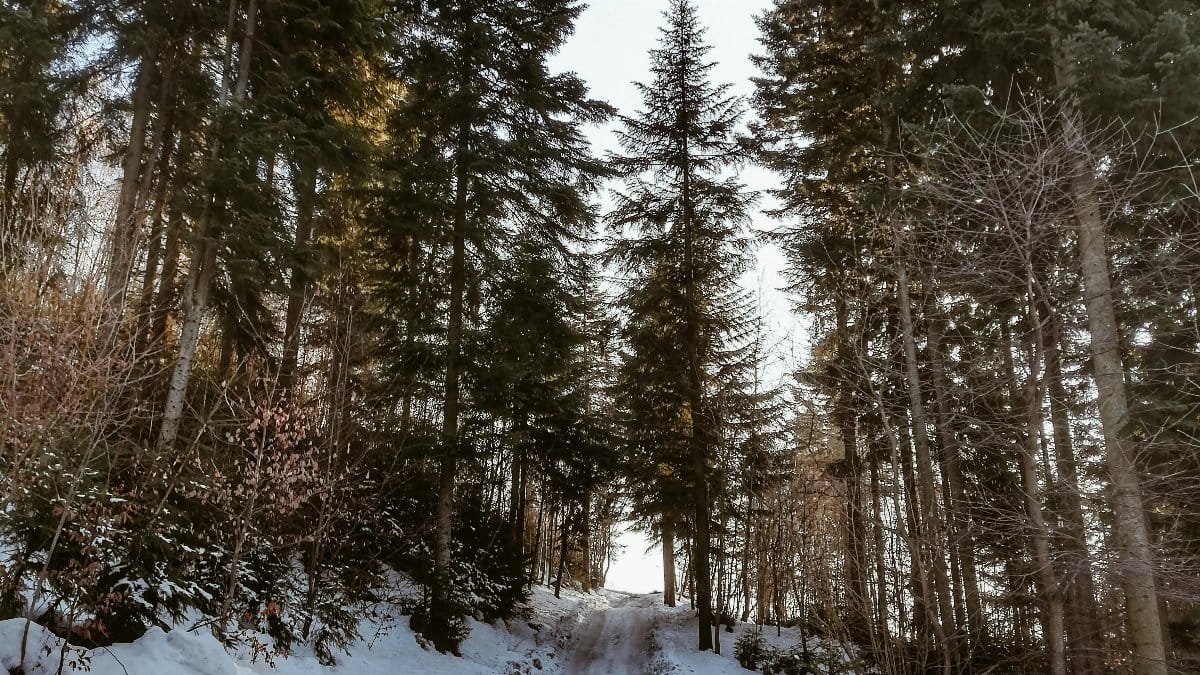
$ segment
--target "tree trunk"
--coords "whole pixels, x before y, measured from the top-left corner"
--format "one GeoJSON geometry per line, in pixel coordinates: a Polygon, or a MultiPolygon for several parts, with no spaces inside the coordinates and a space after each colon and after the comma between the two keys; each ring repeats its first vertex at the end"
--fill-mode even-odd
{"type": "MultiPolygon", "coordinates": [[[[1082,155],[1076,155],[1073,185],[1078,234],[1078,248],[1093,358],[1093,369],[1112,491],[1116,539],[1121,562],[1130,643],[1132,647],[1134,672],[1138,675],[1166,675],[1167,669],[1166,654],[1155,579],[1154,556],[1144,512],[1141,482],[1138,474],[1135,443],[1125,431],[1128,409],[1119,333],[1114,302],[1104,227],[1096,197],[1092,169],[1082,155]]],[[[1070,148],[1082,152],[1083,140],[1072,117],[1066,113],[1063,117],[1070,148]]]]}
{"type": "Polygon", "coordinates": [[[306,162],[298,168],[294,188],[297,198],[296,236],[293,247],[293,255],[298,259],[291,268],[289,293],[286,313],[282,359],[280,374],[281,383],[284,390],[290,392],[294,388],[300,345],[300,330],[303,311],[308,298],[309,286],[309,273],[304,262],[312,236],[316,197],[316,170],[306,162]]]}
{"type": "Polygon", "coordinates": [[[754,538],[753,520],[754,514],[755,493],[753,488],[747,496],[747,506],[745,518],[745,529],[743,535],[743,545],[740,582],[741,582],[742,604],[740,615],[740,621],[744,623],[749,621],[752,601],[750,575],[754,538]]]}
{"type": "Polygon", "coordinates": [[[1013,383],[1014,402],[1021,401],[1025,406],[1025,428],[1020,463],[1022,484],[1029,527],[1029,534],[1040,591],[1042,607],[1043,638],[1051,675],[1066,675],[1063,604],[1054,564],[1051,558],[1049,529],[1046,524],[1040,483],[1038,475],[1039,440],[1043,425],[1042,388],[1037,375],[1041,369],[1041,340],[1033,309],[1028,308],[1027,319],[1033,334],[1029,357],[1029,376],[1023,395],[1017,395],[1015,379],[1013,383]]]}
{"type": "Polygon", "coordinates": [[[855,369],[849,352],[854,348],[848,325],[848,309],[844,297],[837,299],[836,320],[838,379],[836,409],[837,421],[843,448],[844,483],[846,488],[844,552],[844,562],[849,633],[852,641],[860,647],[871,644],[871,626],[866,574],[866,542],[862,498],[862,471],[856,431],[855,394],[855,369]]]}
{"type": "Polygon", "coordinates": [[[208,297],[216,265],[216,246],[206,241],[194,257],[185,294],[184,321],[181,328],[179,349],[168,388],[167,397],[159,433],[158,450],[168,452],[174,448],[184,407],[193,362],[199,341],[201,325],[207,309],[208,297]]]}
{"type": "MultiPolygon", "coordinates": [[[[1135,443],[1125,431],[1128,413],[1124,366],[1110,272],[1104,221],[1096,193],[1095,168],[1088,154],[1089,146],[1080,126],[1075,101],[1068,99],[1060,115],[1066,151],[1071,153],[1072,166],[1071,189],[1077,229],[1078,251],[1093,360],[1093,371],[1112,493],[1115,537],[1120,558],[1129,636],[1135,675],[1163,675],[1167,673],[1166,648],[1155,579],[1154,556],[1144,510],[1135,443]]],[[[1059,89],[1069,96],[1073,78],[1070,63],[1063,53],[1057,35],[1053,35],[1055,75],[1059,89]]]]}
{"type": "Polygon", "coordinates": [[[157,175],[151,220],[152,224],[145,273],[138,303],[140,338],[148,344],[154,315],[154,291],[157,285],[160,265],[166,271],[167,264],[165,260],[166,254],[178,255],[177,240],[172,247],[169,221],[166,215],[169,191],[172,187],[172,178],[170,174],[170,165],[175,147],[174,125],[172,112],[167,112],[164,133],[166,137],[162,152],[158,160],[157,175]],[[169,243],[164,251],[164,233],[169,243]]]}
{"type": "Polygon", "coordinates": [[[129,141],[122,163],[122,181],[109,246],[109,264],[106,271],[104,290],[106,300],[110,307],[117,309],[123,304],[131,275],[140,226],[140,219],[135,217],[138,207],[137,200],[143,169],[143,157],[146,141],[151,104],[151,89],[156,73],[154,48],[147,45],[142,55],[132,94],[132,117],[129,141]]]}
{"type": "MultiPolygon", "coordinates": [[[[868,462],[871,488],[872,526],[875,552],[874,561],[874,570],[876,578],[876,621],[875,636],[878,644],[877,648],[882,647],[885,651],[883,658],[886,662],[891,656],[891,643],[889,623],[889,607],[888,580],[884,531],[885,529],[881,496],[882,492],[878,454],[872,452],[868,462]]],[[[867,442],[869,448],[873,443],[869,427],[865,429],[868,436],[867,442]]]]}
{"type": "Polygon", "coordinates": [[[571,518],[567,516],[564,510],[564,516],[561,528],[561,538],[560,551],[555,582],[555,597],[560,598],[561,588],[563,577],[567,569],[566,562],[568,553],[569,537],[569,533],[571,522],[571,518]]]}
{"type": "Polygon", "coordinates": [[[582,582],[582,591],[589,594],[592,590],[592,569],[593,565],[591,547],[592,547],[591,526],[592,511],[591,506],[591,494],[589,490],[585,490],[583,495],[581,517],[581,543],[584,572],[582,582]]]}
{"type": "MultiPolygon", "coordinates": [[[[201,324],[206,313],[209,293],[215,273],[217,247],[211,225],[217,205],[211,196],[201,216],[198,227],[201,239],[199,251],[195,253],[185,294],[185,320],[181,331],[179,352],[173,369],[158,440],[159,451],[170,451],[174,446],[184,406],[184,401],[190,377],[192,364],[199,341],[201,324]]],[[[244,36],[239,55],[239,72],[232,101],[235,106],[244,101],[257,19],[257,0],[250,0],[246,13],[244,36]]],[[[228,73],[232,57],[233,34],[238,0],[231,0],[227,29],[226,64],[219,101],[222,107],[229,104],[228,94],[230,85],[228,73]]],[[[220,151],[219,142],[214,142],[209,165],[214,167],[220,151]]]]}
{"type": "Polygon", "coordinates": [[[723,519],[718,537],[717,567],[716,574],[717,583],[715,593],[714,618],[712,635],[713,639],[713,654],[721,655],[722,649],[720,636],[722,621],[726,611],[725,604],[726,600],[725,585],[726,557],[725,553],[726,549],[725,533],[727,529],[727,521],[723,519]]]}
{"type": "Polygon", "coordinates": [[[148,352],[153,352],[164,347],[170,312],[175,303],[178,289],[176,279],[179,269],[181,242],[185,225],[182,214],[177,205],[173,204],[167,216],[166,228],[161,270],[158,276],[157,290],[154,295],[151,312],[149,319],[150,325],[149,333],[146,339],[148,352]]]}
{"type": "Polygon", "coordinates": [[[689,445],[692,466],[694,519],[692,562],[694,586],[693,601],[698,609],[698,650],[705,651],[713,648],[712,627],[712,598],[710,560],[710,516],[707,477],[707,462],[711,436],[707,411],[704,404],[704,364],[700,363],[700,347],[699,304],[695,255],[694,206],[692,202],[690,152],[687,137],[683,139],[682,196],[684,244],[686,335],[685,347],[688,363],[688,397],[690,424],[689,445]]]}
{"type": "Polygon", "coordinates": [[[435,573],[434,603],[445,609],[449,601],[449,591],[455,479],[457,471],[460,380],[459,375],[464,313],[466,270],[465,252],[468,186],[467,155],[467,125],[463,124],[459,131],[456,164],[456,192],[452,239],[449,304],[447,322],[446,368],[445,372],[443,418],[441,433],[443,454],[440,465],[435,538],[435,573]]]}
{"type": "Polygon", "coordinates": [[[663,514],[661,518],[661,530],[664,580],[664,604],[669,607],[676,607],[676,577],[675,554],[674,527],[673,517],[669,514],[663,514]]]}
{"type": "MultiPolygon", "coordinates": [[[[948,636],[953,627],[953,612],[950,600],[949,582],[939,537],[942,531],[926,422],[908,287],[909,281],[906,267],[900,259],[895,262],[898,306],[911,413],[912,440],[915,449],[919,496],[919,519],[922,527],[918,548],[926,548],[924,555],[929,563],[927,571],[930,578],[931,601],[935,606],[928,611],[928,617],[943,654],[943,666],[946,672],[950,672],[956,659],[955,648],[948,636]]],[[[898,254],[901,250],[899,234],[893,221],[891,227],[898,254]]]]}
{"type": "Polygon", "coordinates": [[[1085,675],[1104,671],[1100,659],[1101,640],[1098,611],[1096,606],[1091,556],[1087,547],[1086,530],[1069,418],[1068,397],[1063,381],[1060,346],[1061,332],[1059,316],[1044,302],[1039,304],[1041,319],[1046,327],[1044,334],[1045,374],[1049,398],[1056,471],[1059,483],[1056,491],[1061,502],[1061,516],[1063,520],[1060,555],[1066,606],[1069,618],[1067,630],[1069,657],[1074,670],[1085,675]]]}
{"type": "Polygon", "coordinates": [[[530,582],[536,581],[535,575],[538,569],[542,538],[543,526],[545,510],[544,505],[540,505],[537,511],[538,515],[535,525],[534,539],[529,558],[529,578],[530,582]]]}
{"type": "Polygon", "coordinates": [[[950,428],[951,411],[949,401],[951,394],[945,373],[944,354],[941,348],[944,327],[941,321],[930,319],[928,343],[935,406],[935,424],[942,451],[942,465],[947,489],[945,497],[952,555],[957,559],[962,579],[962,593],[971,645],[977,643],[985,631],[975,556],[975,544],[967,509],[966,492],[959,463],[960,447],[954,430],[950,428]]]}
{"type": "Polygon", "coordinates": [[[524,555],[524,502],[523,493],[524,451],[518,448],[513,451],[510,474],[509,515],[510,539],[510,545],[521,554],[524,555]]]}

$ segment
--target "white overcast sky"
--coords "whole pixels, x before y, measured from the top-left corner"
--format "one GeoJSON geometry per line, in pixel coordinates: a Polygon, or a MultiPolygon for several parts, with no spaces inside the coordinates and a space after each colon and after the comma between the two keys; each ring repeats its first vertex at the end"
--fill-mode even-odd
{"type": "MultiPolygon", "coordinates": [[[[649,50],[657,46],[668,0],[592,0],[578,21],[575,34],[551,63],[556,71],[576,71],[590,87],[592,97],[608,102],[624,114],[632,114],[642,106],[634,81],[649,81],[649,50]]],[[[732,85],[731,93],[748,99],[753,90],[750,78],[758,74],[749,57],[760,50],[755,19],[771,4],[770,0],[697,0],[701,20],[708,29],[705,40],[714,47],[708,57],[716,63],[711,75],[715,83],[732,85]]],[[[761,291],[761,303],[781,356],[795,366],[793,353],[802,353],[809,341],[800,324],[790,313],[788,299],[776,290],[785,284],[779,273],[785,262],[774,247],[763,247],[758,250],[758,264],[741,281],[750,291],[761,291]]],[[[618,541],[626,550],[613,564],[607,580],[607,587],[636,593],[662,589],[661,553],[656,549],[646,552],[647,542],[642,535],[628,531],[618,541]]],[[[775,187],[777,181],[770,173],[756,167],[742,168],[740,178],[751,190],[764,191],[775,187]]],[[[590,137],[596,152],[618,151],[612,125],[591,130],[590,137]]],[[[753,229],[768,230],[776,224],[757,211],[753,219],[753,229]]],[[[760,200],[760,206],[772,203],[765,194],[760,200]]],[[[784,362],[777,366],[782,374],[784,362]]]]}

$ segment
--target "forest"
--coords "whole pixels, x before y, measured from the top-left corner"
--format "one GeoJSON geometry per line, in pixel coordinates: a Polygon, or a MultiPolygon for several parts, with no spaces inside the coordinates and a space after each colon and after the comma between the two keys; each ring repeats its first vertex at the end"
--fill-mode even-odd
{"type": "Polygon", "coordinates": [[[660,40],[638,82],[640,106],[622,110],[594,97],[580,75],[553,67],[585,6],[575,0],[0,0],[0,620],[24,617],[77,645],[102,648],[194,616],[231,648],[250,631],[271,636],[277,654],[304,645],[332,665],[360,635],[360,622],[376,603],[397,602],[432,649],[457,655],[468,621],[516,618],[534,587],[601,589],[621,531],[634,527],[663,550],[662,603],[694,608],[697,650],[736,651],[744,666],[762,662],[763,641],[721,635],[739,621],[844,646],[844,673],[1168,674],[1200,672],[1200,6],[1188,0],[773,0],[759,16],[752,96],[740,97],[714,75],[713,50],[695,0],[661,0],[660,40]],[[784,252],[791,313],[812,328],[800,356],[787,361],[745,276],[764,244],[784,252]],[[779,188],[759,195],[741,177],[750,166],[771,171],[779,188]],[[614,124],[619,151],[595,152],[586,132],[614,124]],[[398,599],[397,578],[420,590],[398,599]]]}

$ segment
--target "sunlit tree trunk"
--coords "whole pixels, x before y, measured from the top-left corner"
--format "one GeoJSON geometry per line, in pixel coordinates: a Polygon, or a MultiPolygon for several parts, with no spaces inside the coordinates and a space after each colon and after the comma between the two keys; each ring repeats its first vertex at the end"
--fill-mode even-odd
{"type": "MultiPolygon", "coordinates": [[[[172,373],[161,423],[158,444],[159,450],[169,450],[174,446],[183,412],[193,362],[199,341],[201,325],[207,311],[209,294],[216,271],[217,244],[211,231],[211,223],[219,206],[211,196],[196,226],[201,238],[192,261],[184,297],[185,318],[181,330],[179,351],[172,373]]],[[[257,0],[250,0],[246,10],[244,34],[238,58],[237,80],[231,83],[230,76],[234,38],[233,33],[240,0],[231,0],[227,25],[225,66],[218,107],[237,106],[243,102],[247,90],[257,15],[257,0]]],[[[220,151],[219,141],[214,141],[209,166],[215,165],[220,151]]]]}

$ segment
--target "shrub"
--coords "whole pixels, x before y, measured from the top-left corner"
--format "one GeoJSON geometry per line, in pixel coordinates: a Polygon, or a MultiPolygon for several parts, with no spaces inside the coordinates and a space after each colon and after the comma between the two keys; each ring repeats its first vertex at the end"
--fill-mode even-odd
{"type": "MultiPolygon", "coordinates": [[[[512,618],[529,597],[526,576],[526,557],[510,542],[508,524],[502,517],[485,509],[478,495],[463,495],[455,520],[449,603],[432,616],[430,592],[436,586],[432,533],[426,531],[409,535],[410,545],[390,560],[397,568],[425,590],[425,596],[411,607],[413,627],[441,651],[455,652],[459,643],[468,633],[463,617],[473,614],[484,621],[512,618]]],[[[418,477],[411,482],[406,493],[395,500],[387,519],[400,522],[423,523],[421,513],[429,514],[433,509],[432,497],[436,490],[418,477]]]]}
{"type": "Polygon", "coordinates": [[[782,649],[769,645],[762,636],[761,631],[757,629],[740,636],[735,643],[734,657],[742,667],[751,670],[761,669],[763,675],[813,675],[819,672],[828,675],[856,672],[858,663],[847,654],[844,648],[823,638],[818,646],[805,650],[802,644],[782,649]]]}
{"type": "Polygon", "coordinates": [[[761,630],[757,628],[755,630],[744,634],[735,641],[734,650],[735,659],[744,668],[748,670],[756,670],[766,657],[770,648],[761,634],[761,630]]]}

